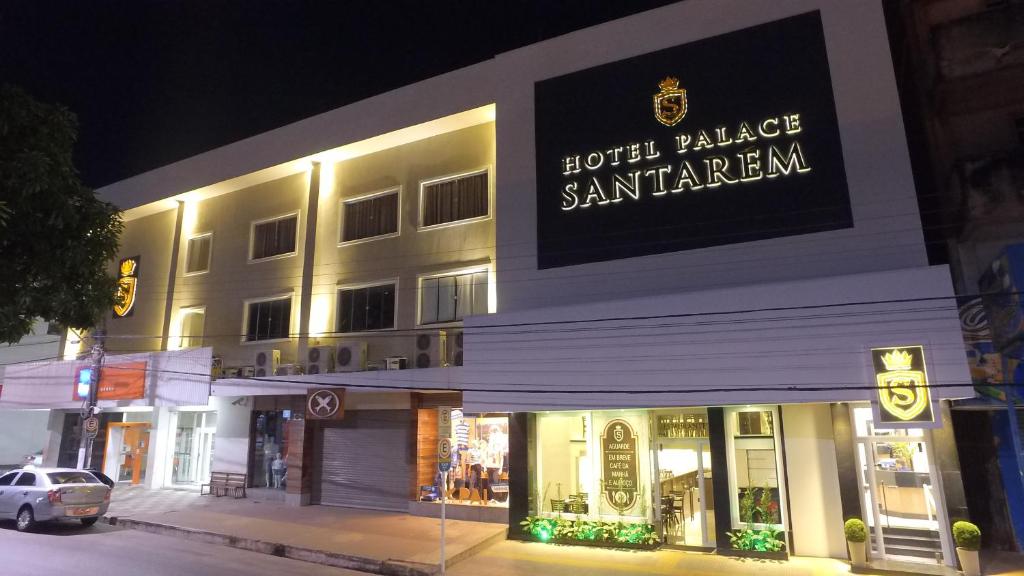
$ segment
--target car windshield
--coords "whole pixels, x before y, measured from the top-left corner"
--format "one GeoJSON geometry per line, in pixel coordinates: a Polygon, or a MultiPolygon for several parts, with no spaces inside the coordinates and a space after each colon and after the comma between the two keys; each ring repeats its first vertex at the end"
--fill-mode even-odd
{"type": "Polygon", "coordinates": [[[97,483],[97,480],[90,474],[78,471],[69,471],[67,472],[52,472],[47,474],[52,484],[58,485],[65,484],[74,484],[97,483]]]}

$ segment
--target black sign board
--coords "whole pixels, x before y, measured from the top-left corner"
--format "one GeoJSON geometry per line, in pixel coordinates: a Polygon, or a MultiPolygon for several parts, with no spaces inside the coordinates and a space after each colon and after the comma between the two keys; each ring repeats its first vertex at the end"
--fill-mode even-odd
{"type": "Polygon", "coordinates": [[[609,504],[618,512],[625,512],[636,504],[639,486],[637,440],[634,430],[626,420],[616,419],[608,422],[605,427],[601,442],[602,453],[604,493],[609,504]]]}
{"type": "Polygon", "coordinates": [[[928,385],[923,346],[906,346],[905,347],[879,348],[871,349],[871,357],[878,393],[878,423],[890,425],[912,423],[916,424],[931,423],[935,421],[928,385]]]}
{"type": "Polygon", "coordinates": [[[535,85],[538,245],[538,265],[541,269],[847,228],[853,223],[820,13],[813,12],[542,81],[535,85]]]}

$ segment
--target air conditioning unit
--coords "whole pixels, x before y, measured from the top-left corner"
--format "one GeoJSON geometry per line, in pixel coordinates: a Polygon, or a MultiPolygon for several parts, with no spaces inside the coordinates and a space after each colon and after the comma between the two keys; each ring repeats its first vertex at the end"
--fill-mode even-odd
{"type": "Polygon", "coordinates": [[[447,350],[447,332],[443,330],[421,333],[416,338],[414,364],[416,368],[444,367],[448,365],[447,350]]]}
{"type": "Polygon", "coordinates": [[[306,355],[306,373],[312,375],[326,373],[333,371],[334,348],[330,346],[318,346],[309,348],[306,355]]]}
{"type": "Polygon", "coordinates": [[[268,349],[255,352],[253,359],[253,364],[255,371],[255,377],[267,377],[275,374],[281,363],[281,352],[277,349],[268,349]]]}
{"type": "Polygon", "coordinates": [[[276,376],[294,376],[303,374],[302,364],[281,364],[275,369],[274,374],[276,376]]]}
{"type": "Polygon", "coordinates": [[[391,356],[393,357],[386,357],[383,362],[383,369],[388,370],[393,370],[408,369],[408,359],[405,357],[391,356]]]}
{"type": "Polygon", "coordinates": [[[364,341],[348,341],[338,343],[336,347],[335,362],[334,370],[337,372],[345,372],[362,371],[366,370],[367,362],[367,343],[364,341]]]}
{"type": "Polygon", "coordinates": [[[456,330],[449,330],[447,336],[447,356],[449,364],[455,366],[463,366],[464,332],[461,328],[456,330]]]}
{"type": "Polygon", "coordinates": [[[239,371],[238,376],[244,378],[251,378],[256,376],[256,370],[254,366],[243,366],[238,369],[239,371]]]}

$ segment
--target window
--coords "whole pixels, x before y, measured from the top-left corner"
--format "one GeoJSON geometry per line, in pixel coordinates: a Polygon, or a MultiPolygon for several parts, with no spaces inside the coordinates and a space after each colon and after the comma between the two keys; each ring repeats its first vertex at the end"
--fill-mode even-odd
{"type": "Polygon", "coordinates": [[[395,305],[396,283],[387,284],[339,290],[338,301],[338,313],[337,330],[342,333],[375,330],[390,329],[395,327],[395,305]]]}
{"type": "Polygon", "coordinates": [[[298,218],[297,213],[268,221],[258,222],[253,225],[251,259],[256,260],[295,253],[298,218]]]}
{"type": "Polygon", "coordinates": [[[291,310],[291,296],[285,298],[248,303],[247,308],[246,332],[245,341],[255,341],[275,339],[283,339],[289,337],[291,310]]]}
{"type": "Polygon", "coordinates": [[[775,409],[764,405],[745,408],[726,408],[727,449],[731,451],[728,469],[731,498],[731,508],[733,527],[738,528],[745,525],[754,524],[786,526],[782,488],[784,482],[780,457],[780,447],[776,423],[779,417],[775,409]]]}
{"type": "Polygon", "coordinates": [[[466,273],[422,279],[420,286],[420,324],[426,324],[459,321],[467,316],[488,313],[488,272],[484,270],[466,273]]]}
{"type": "Polygon", "coordinates": [[[421,226],[426,227],[486,216],[488,215],[488,171],[479,172],[421,184],[421,226]]]}
{"type": "Polygon", "coordinates": [[[0,477],[0,486],[10,486],[14,480],[18,473],[19,472],[11,472],[0,477]]]}
{"type": "Polygon", "coordinates": [[[181,314],[180,338],[179,347],[183,349],[199,347],[203,345],[205,314],[205,308],[193,308],[189,309],[182,309],[181,314]]]}
{"type": "Polygon", "coordinates": [[[35,482],[36,478],[34,473],[24,472],[18,479],[15,484],[15,486],[35,486],[35,482]]]}
{"type": "Polygon", "coordinates": [[[100,482],[91,474],[84,472],[72,471],[67,472],[55,472],[46,474],[50,480],[51,484],[57,485],[68,484],[95,484],[100,482]]]}
{"type": "Polygon", "coordinates": [[[341,241],[346,242],[375,237],[395,234],[398,230],[398,218],[399,196],[398,190],[386,192],[348,201],[342,202],[342,220],[341,241]]]}
{"type": "Polygon", "coordinates": [[[208,233],[188,239],[185,274],[197,274],[209,271],[211,255],[212,239],[212,233],[208,233]]]}

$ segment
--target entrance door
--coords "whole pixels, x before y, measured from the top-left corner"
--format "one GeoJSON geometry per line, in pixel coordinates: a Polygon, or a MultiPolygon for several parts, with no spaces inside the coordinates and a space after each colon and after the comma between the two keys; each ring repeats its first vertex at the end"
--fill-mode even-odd
{"type": "Polygon", "coordinates": [[[868,526],[873,557],[933,563],[948,558],[942,530],[942,500],[928,440],[923,430],[872,429],[868,421],[869,435],[857,438],[857,455],[863,505],[868,526]]]}
{"type": "Polygon", "coordinates": [[[215,428],[199,428],[198,435],[196,465],[197,475],[193,481],[199,483],[210,477],[210,472],[212,464],[215,430],[215,428]]]}
{"type": "Polygon", "coordinates": [[[711,547],[715,546],[714,511],[710,447],[706,440],[691,440],[671,438],[657,440],[655,460],[660,486],[660,512],[666,545],[681,547],[711,547]]]}
{"type": "Polygon", "coordinates": [[[120,482],[129,482],[133,484],[139,484],[144,480],[146,471],[146,462],[148,454],[149,431],[147,423],[137,425],[124,425],[124,430],[118,456],[119,459],[116,480],[120,482]]]}

